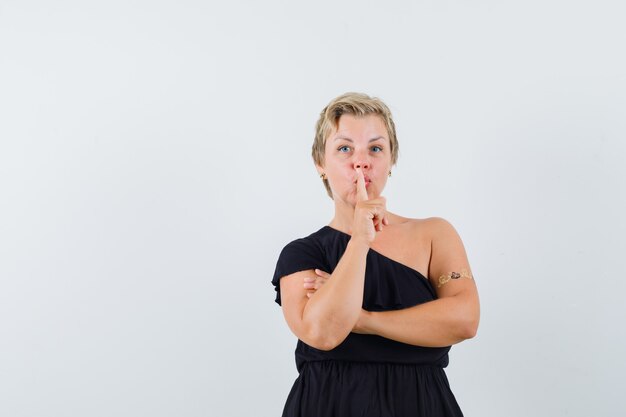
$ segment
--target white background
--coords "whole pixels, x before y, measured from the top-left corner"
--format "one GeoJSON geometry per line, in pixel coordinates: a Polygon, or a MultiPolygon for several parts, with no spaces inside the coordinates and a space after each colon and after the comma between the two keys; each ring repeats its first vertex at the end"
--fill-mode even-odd
{"type": "Polygon", "coordinates": [[[293,353],[296,341],[285,324],[270,282],[279,250],[289,241],[313,232],[330,220],[333,210],[309,157],[318,112],[336,95],[357,90],[382,98],[393,110],[400,140],[400,160],[385,192],[390,210],[409,217],[443,216],[457,228],[465,243],[481,296],[482,314],[478,337],[453,347],[447,372],[454,392],[466,416],[614,416],[623,411],[625,251],[626,63],[626,8],[621,1],[528,1],[314,2],[100,1],[0,1],[0,416],[278,416],[296,375],[293,353]]]}

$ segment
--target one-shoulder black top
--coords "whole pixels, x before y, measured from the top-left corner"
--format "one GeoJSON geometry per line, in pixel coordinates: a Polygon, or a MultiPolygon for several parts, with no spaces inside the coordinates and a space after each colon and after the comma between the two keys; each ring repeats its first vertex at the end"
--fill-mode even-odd
{"type": "MultiPolygon", "coordinates": [[[[450,388],[444,369],[448,364],[449,346],[435,348],[410,345],[378,336],[350,333],[340,345],[329,351],[318,350],[299,340],[295,351],[296,363],[299,375],[290,392],[283,413],[283,417],[331,416],[388,417],[397,416],[462,417],[462,413],[450,388]]],[[[437,295],[430,283],[420,272],[370,249],[367,255],[362,308],[369,311],[384,311],[404,309],[436,299],[437,295]]],[[[276,291],[276,303],[281,304],[279,280],[283,277],[299,271],[317,269],[332,273],[346,249],[350,236],[327,225],[310,235],[293,241],[284,247],[280,254],[272,281],[276,291]]]]}

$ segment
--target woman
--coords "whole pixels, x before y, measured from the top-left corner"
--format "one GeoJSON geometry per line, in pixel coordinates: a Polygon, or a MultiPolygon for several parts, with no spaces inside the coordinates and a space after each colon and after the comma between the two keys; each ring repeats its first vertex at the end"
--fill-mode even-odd
{"type": "Polygon", "coordinates": [[[379,99],[356,93],[348,93],[334,99],[321,113],[313,146],[313,159],[328,193],[335,205],[335,215],[328,225],[306,237],[291,242],[281,252],[272,282],[277,290],[276,302],[281,306],[289,327],[298,338],[296,362],[299,375],[287,399],[283,416],[339,417],[356,416],[463,416],[451,391],[443,368],[447,366],[449,346],[475,336],[479,320],[479,300],[463,245],[454,228],[442,218],[413,219],[400,216],[386,210],[386,201],[381,195],[399,153],[395,127],[388,107],[379,99]]]}

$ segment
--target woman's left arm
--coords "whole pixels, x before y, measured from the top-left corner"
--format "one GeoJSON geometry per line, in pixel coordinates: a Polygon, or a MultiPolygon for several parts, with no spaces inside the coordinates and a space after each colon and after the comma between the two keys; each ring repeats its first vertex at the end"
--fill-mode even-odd
{"type": "Polygon", "coordinates": [[[442,218],[430,218],[428,224],[431,237],[431,255],[428,274],[430,281],[438,295],[437,299],[406,309],[382,312],[370,312],[363,310],[353,333],[374,334],[390,339],[413,345],[432,347],[442,347],[451,345],[476,336],[480,313],[478,293],[471,272],[463,244],[458,234],[451,224],[442,218]]]}

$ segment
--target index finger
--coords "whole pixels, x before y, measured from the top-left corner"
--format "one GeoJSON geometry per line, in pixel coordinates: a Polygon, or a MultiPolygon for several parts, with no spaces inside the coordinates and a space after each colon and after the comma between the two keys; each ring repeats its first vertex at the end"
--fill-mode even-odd
{"type": "Polygon", "coordinates": [[[357,175],[357,179],[356,190],[357,201],[364,201],[368,200],[368,196],[367,192],[363,173],[361,168],[356,168],[357,175]]]}

